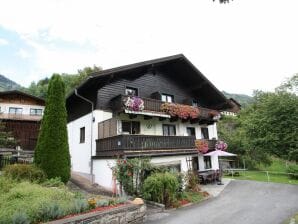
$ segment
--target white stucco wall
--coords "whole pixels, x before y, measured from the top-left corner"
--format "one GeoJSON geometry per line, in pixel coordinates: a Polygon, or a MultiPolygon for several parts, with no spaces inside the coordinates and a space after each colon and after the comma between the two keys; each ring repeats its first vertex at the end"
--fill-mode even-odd
{"type": "Polygon", "coordinates": [[[0,112],[6,114],[10,113],[9,112],[9,108],[11,107],[16,108],[22,108],[22,114],[25,115],[30,115],[30,111],[31,107],[33,109],[42,109],[42,114],[44,110],[44,106],[34,105],[19,104],[7,103],[0,103],[0,112]]]}
{"type": "MultiPolygon", "coordinates": [[[[160,121],[159,121],[158,117],[155,117],[151,119],[147,120],[146,120],[141,116],[136,117],[138,118],[130,119],[127,114],[122,114],[116,118],[120,121],[122,120],[133,121],[140,121],[140,129],[141,134],[148,135],[163,135],[163,131],[162,126],[164,124],[176,125],[176,135],[179,136],[187,136],[187,132],[186,128],[189,127],[193,127],[195,128],[196,136],[197,140],[202,138],[201,133],[201,127],[207,127],[208,129],[209,135],[209,139],[215,138],[216,139],[218,138],[217,133],[217,128],[216,123],[213,124],[208,126],[206,125],[192,124],[188,122],[183,123],[179,120],[175,122],[169,122],[168,120],[160,121]]],[[[121,134],[121,122],[118,122],[118,134],[121,134]]]]}
{"type": "Polygon", "coordinates": [[[170,163],[168,164],[176,163],[180,163],[181,171],[182,172],[186,172],[188,170],[187,165],[186,159],[193,157],[190,155],[184,155],[182,156],[171,156],[153,157],[151,159],[151,163],[156,164],[163,164],[170,163]]]}
{"type": "MultiPolygon", "coordinates": [[[[90,173],[90,166],[91,144],[91,113],[86,115],[69,123],[68,123],[67,127],[68,131],[68,139],[71,158],[72,170],[84,173],[90,173]],[[85,142],[80,144],[80,128],[85,127],[85,142]]],[[[112,118],[112,113],[99,110],[94,110],[93,114],[94,120],[93,125],[93,129],[92,154],[95,155],[96,153],[96,144],[95,140],[97,139],[98,133],[98,122],[100,122],[112,118]]]]}
{"type": "MultiPolygon", "coordinates": [[[[94,167],[95,183],[96,183],[112,191],[113,185],[112,172],[111,167],[115,166],[116,162],[116,159],[94,159],[93,162],[94,167]]],[[[180,164],[181,172],[185,172],[189,169],[187,169],[187,164],[186,160],[189,156],[190,158],[195,155],[185,155],[181,156],[173,156],[153,157],[151,159],[151,163],[154,164],[158,165],[175,164],[180,164]]]]}
{"type": "Polygon", "coordinates": [[[97,183],[102,186],[108,189],[108,190],[112,190],[113,186],[112,173],[111,167],[115,166],[116,162],[116,159],[94,159],[93,162],[94,169],[93,171],[95,178],[95,183],[97,183]]]}

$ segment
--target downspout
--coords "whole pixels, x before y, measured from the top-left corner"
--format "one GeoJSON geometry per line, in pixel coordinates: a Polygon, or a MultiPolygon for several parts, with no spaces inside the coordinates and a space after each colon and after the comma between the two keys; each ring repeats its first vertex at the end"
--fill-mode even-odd
{"type": "Polygon", "coordinates": [[[79,94],[78,93],[77,89],[75,89],[74,92],[76,96],[87,102],[91,104],[91,145],[90,154],[91,152],[90,157],[90,170],[91,180],[92,184],[94,184],[93,167],[93,162],[92,158],[93,150],[93,115],[94,107],[94,103],[88,99],[84,97],[79,94]]]}

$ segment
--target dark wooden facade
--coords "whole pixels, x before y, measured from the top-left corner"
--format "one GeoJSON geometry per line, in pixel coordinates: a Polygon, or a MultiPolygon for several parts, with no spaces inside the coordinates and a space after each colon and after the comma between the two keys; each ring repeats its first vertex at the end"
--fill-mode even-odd
{"type": "MultiPolygon", "coordinates": [[[[214,123],[213,116],[210,116],[210,111],[214,110],[218,111],[229,107],[230,105],[228,101],[222,93],[214,87],[212,83],[182,55],[173,56],[139,63],[103,71],[96,73],[90,75],[88,79],[77,88],[77,92],[74,92],[68,96],[66,103],[68,114],[68,121],[71,122],[91,112],[91,105],[80,98],[75,94],[77,93],[93,102],[94,108],[115,113],[113,118],[103,122],[99,123],[99,136],[96,144],[97,152],[97,156],[132,155],[139,154],[170,155],[197,153],[195,146],[195,137],[181,136],[121,135],[117,135],[117,121],[115,118],[120,113],[124,112],[123,99],[127,87],[136,89],[139,97],[143,99],[145,108],[142,112],[148,111],[154,112],[154,116],[159,116],[161,120],[170,118],[169,122],[177,121],[179,117],[161,116],[155,113],[163,113],[161,110],[162,100],[162,94],[173,96],[173,102],[178,104],[191,105],[194,100],[200,108],[200,116],[198,119],[181,121],[208,125],[214,123]]],[[[213,139],[210,143],[210,149],[214,148],[213,139]]],[[[130,114],[130,118],[143,115],[130,114]]],[[[150,116],[144,114],[144,120],[146,116],[150,120],[150,116]]]]}
{"type": "MultiPolygon", "coordinates": [[[[92,74],[89,78],[77,88],[79,94],[92,101],[97,109],[112,111],[111,106],[111,99],[117,96],[125,93],[125,88],[130,87],[137,88],[139,97],[158,99],[158,94],[169,94],[174,96],[175,103],[186,104],[190,105],[192,100],[196,100],[202,107],[218,110],[222,110],[231,107],[224,95],[198,70],[189,62],[185,56],[181,55],[174,56],[148,61],[112,69],[106,70],[92,74]]],[[[68,120],[71,121],[91,112],[91,105],[77,97],[74,92],[68,96],[66,103],[68,114],[68,120]]]]}
{"type": "Polygon", "coordinates": [[[17,141],[19,146],[24,150],[34,150],[36,145],[40,126],[40,122],[36,121],[15,120],[6,120],[2,121],[5,125],[7,131],[11,132],[17,141]]]}
{"type": "MultiPolygon", "coordinates": [[[[12,114],[6,113],[0,113],[0,120],[5,126],[7,131],[11,132],[14,137],[17,141],[18,145],[24,150],[34,150],[36,145],[40,127],[41,116],[35,116],[28,114],[12,114]]],[[[45,106],[45,101],[42,99],[17,90],[0,92],[0,103],[7,105],[11,104],[16,105],[22,109],[24,105],[41,106],[45,106]]]]}
{"type": "MultiPolygon", "coordinates": [[[[173,155],[177,154],[178,151],[181,154],[195,154],[199,152],[195,148],[195,136],[167,136],[145,135],[118,135],[116,136],[96,140],[96,149],[97,155],[102,156],[107,155],[112,156],[121,155],[126,154],[124,155],[148,154],[154,155],[162,153],[162,154],[173,155]]],[[[214,150],[215,146],[216,140],[207,140],[209,145],[209,150],[214,150]]]]}

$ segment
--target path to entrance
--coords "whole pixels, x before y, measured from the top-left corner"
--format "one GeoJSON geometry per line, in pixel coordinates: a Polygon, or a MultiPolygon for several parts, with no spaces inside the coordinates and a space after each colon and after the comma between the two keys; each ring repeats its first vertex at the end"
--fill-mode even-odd
{"type": "Polygon", "coordinates": [[[227,224],[277,224],[281,223],[286,219],[298,212],[298,185],[294,185],[271,183],[260,182],[240,180],[232,180],[229,184],[222,192],[219,196],[205,201],[200,204],[191,206],[168,212],[148,218],[146,223],[167,224],[227,224]]]}

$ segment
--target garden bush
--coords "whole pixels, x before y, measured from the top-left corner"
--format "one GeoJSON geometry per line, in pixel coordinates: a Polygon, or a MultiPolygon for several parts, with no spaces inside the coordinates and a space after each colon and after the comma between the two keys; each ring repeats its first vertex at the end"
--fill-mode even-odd
{"type": "Polygon", "coordinates": [[[292,179],[298,179],[298,165],[296,164],[292,164],[288,166],[287,171],[288,173],[292,173],[288,175],[290,176],[289,177],[292,179]]]}
{"type": "Polygon", "coordinates": [[[40,183],[46,180],[46,176],[44,172],[39,168],[33,165],[29,164],[12,164],[14,165],[9,165],[4,168],[3,173],[5,177],[10,178],[14,180],[19,181],[26,180],[32,182],[36,182],[40,183]]]}
{"type": "Polygon", "coordinates": [[[12,223],[15,224],[29,224],[30,222],[28,217],[25,213],[21,212],[17,212],[13,215],[12,219],[12,223]]]}
{"type": "Polygon", "coordinates": [[[109,201],[105,199],[102,199],[97,201],[97,206],[100,207],[105,207],[109,205],[109,201]]]}
{"type": "Polygon", "coordinates": [[[142,191],[143,195],[143,197],[147,200],[151,200],[160,203],[165,204],[166,207],[169,207],[176,199],[176,194],[179,188],[179,183],[176,176],[174,174],[167,172],[163,173],[156,173],[148,177],[144,182],[142,191]]]}
{"type": "Polygon", "coordinates": [[[52,203],[47,203],[42,205],[39,209],[37,213],[37,217],[38,221],[40,221],[44,222],[56,219],[61,217],[65,215],[66,215],[66,211],[56,202],[50,202],[52,203]]]}
{"type": "Polygon", "coordinates": [[[47,187],[60,187],[64,185],[64,183],[62,182],[60,177],[58,177],[54,178],[48,179],[41,183],[42,186],[47,187]]]}
{"type": "Polygon", "coordinates": [[[18,219],[19,220],[24,220],[22,214],[18,214],[18,211],[20,211],[27,216],[30,223],[38,223],[49,218],[54,217],[60,216],[63,212],[63,211],[67,212],[71,210],[76,199],[76,195],[72,193],[64,186],[58,188],[54,188],[44,187],[38,184],[24,181],[20,181],[18,182],[0,175],[0,223],[11,224],[14,219],[16,223],[18,219]],[[45,207],[47,205],[50,207],[45,207]],[[57,207],[55,203],[58,205],[57,207]]]}
{"type": "Polygon", "coordinates": [[[88,202],[84,199],[76,199],[74,202],[72,207],[70,211],[71,213],[75,213],[75,214],[83,212],[88,210],[89,208],[88,202]]]}

